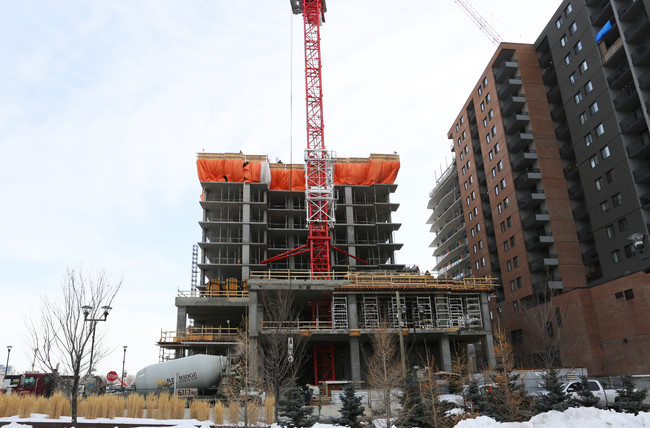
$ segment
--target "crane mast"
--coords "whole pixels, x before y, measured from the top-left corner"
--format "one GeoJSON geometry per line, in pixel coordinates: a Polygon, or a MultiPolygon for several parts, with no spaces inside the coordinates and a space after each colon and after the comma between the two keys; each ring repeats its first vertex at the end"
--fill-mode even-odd
{"type": "Polygon", "coordinates": [[[334,158],[327,150],[324,141],[324,134],[320,38],[320,26],[324,19],[326,8],[325,0],[290,0],[293,13],[303,15],[304,31],[307,148],[304,157],[305,165],[305,181],[306,215],[309,232],[306,244],[263,261],[262,263],[268,263],[308,252],[310,256],[310,270],[312,278],[330,279],[331,267],[330,253],[333,249],[366,264],[366,262],[332,245],[330,230],[334,224],[334,182],[333,178],[334,158]]]}

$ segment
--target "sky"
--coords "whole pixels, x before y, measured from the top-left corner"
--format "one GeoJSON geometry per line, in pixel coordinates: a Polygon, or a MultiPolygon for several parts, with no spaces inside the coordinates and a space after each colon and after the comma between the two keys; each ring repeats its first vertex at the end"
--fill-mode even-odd
{"type": "MultiPolygon", "coordinates": [[[[122,370],[123,346],[127,346],[126,371],[131,374],[158,361],[160,330],[176,330],[175,298],[179,290],[190,290],[192,245],[200,240],[200,186],[195,169],[198,152],[239,152],[268,155],[270,161],[301,163],[306,142],[302,17],[292,15],[289,1],[163,0],[53,0],[0,1],[0,294],[0,365],[7,359],[6,346],[11,345],[10,363],[18,372],[31,368],[32,355],[25,325],[44,299],[56,297],[66,268],[82,269],[89,274],[102,271],[122,285],[107,321],[97,325],[97,335],[104,335],[109,355],[97,365],[99,373],[122,370]]],[[[402,224],[395,241],[405,243],[396,261],[430,270],[435,264],[428,224],[428,195],[444,167],[452,160],[447,133],[496,48],[453,0],[327,0],[326,23],[321,27],[322,43],[325,144],[340,157],[366,157],[371,153],[398,153],[402,163],[393,200],[401,205],[393,220],[402,224]]],[[[533,43],[561,2],[532,0],[471,0],[473,6],[506,42],[533,43]]]]}

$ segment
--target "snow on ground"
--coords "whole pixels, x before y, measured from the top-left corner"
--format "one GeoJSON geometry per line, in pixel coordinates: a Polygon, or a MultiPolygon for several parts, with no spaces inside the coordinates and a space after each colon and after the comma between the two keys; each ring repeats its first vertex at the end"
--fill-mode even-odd
{"type": "MultiPolygon", "coordinates": [[[[638,415],[619,413],[612,411],[593,408],[571,408],[564,412],[553,411],[537,415],[527,422],[515,423],[499,423],[490,418],[484,416],[474,419],[462,421],[455,426],[458,428],[573,428],[577,427],[588,428],[650,428],[650,412],[645,412],[638,415]]],[[[199,425],[203,428],[207,428],[213,424],[209,421],[201,422],[193,419],[183,420],[162,420],[146,419],[147,424],[157,424],[175,428],[194,428],[199,425]]],[[[2,428],[29,428],[29,423],[47,419],[46,415],[32,414],[31,418],[20,419],[16,416],[0,418],[0,423],[10,423],[2,428]]],[[[122,418],[85,420],[84,418],[79,418],[79,422],[85,421],[116,426],[123,424],[136,424],[143,419],[122,418]]],[[[335,426],[330,424],[316,423],[313,428],[329,428],[335,426]]],[[[70,417],[62,417],[60,421],[70,421],[70,417]]],[[[280,428],[275,423],[271,428],[280,428]]],[[[376,425],[381,425],[381,421],[377,421],[376,425]]]]}

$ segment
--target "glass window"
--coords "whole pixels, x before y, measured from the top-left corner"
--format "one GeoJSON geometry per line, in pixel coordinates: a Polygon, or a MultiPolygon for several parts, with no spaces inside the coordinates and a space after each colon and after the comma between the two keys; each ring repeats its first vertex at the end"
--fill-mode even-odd
{"type": "Polygon", "coordinates": [[[461,144],[461,140],[462,139],[458,138],[457,143],[458,146],[462,145],[461,144]]]}
{"type": "Polygon", "coordinates": [[[604,159],[608,158],[611,154],[608,145],[606,145],[600,150],[601,156],[604,159]]]}
{"type": "Polygon", "coordinates": [[[631,258],[635,256],[636,254],[636,252],[633,244],[629,244],[624,247],[624,248],[626,255],[627,258],[631,258]]]}
{"type": "Polygon", "coordinates": [[[461,135],[462,136],[462,140],[464,140],[466,137],[466,131],[464,130],[461,135]]]}
{"type": "Polygon", "coordinates": [[[497,170],[500,171],[504,168],[503,167],[502,160],[499,160],[497,163],[497,170]]]}
{"type": "Polygon", "coordinates": [[[493,126],[491,129],[491,133],[494,137],[495,136],[497,132],[496,127],[497,126],[493,126]]]}
{"type": "Polygon", "coordinates": [[[466,180],[464,183],[464,189],[467,190],[468,188],[468,184],[466,180]]]}
{"type": "Polygon", "coordinates": [[[517,288],[522,288],[522,279],[521,277],[518,277],[516,278],[517,288]]]}
{"type": "Polygon", "coordinates": [[[471,194],[471,200],[474,200],[475,198],[475,191],[472,191],[471,194]]]}
{"type": "Polygon", "coordinates": [[[501,232],[505,232],[506,228],[505,222],[501,222],[500,224],[500,228],[501,232]]]}
{"type": "Polygon", "coordinates": [[[496,169],[494,168],[493,167],[491,171],[492,177],[496,177],[496,169]]]}
{"type": "Polygon", "coordinates": [[[470,232],[472,237],[476,236],[475,235],[475,230],[473,227],[470,232]]]}
{"type": "Polygon", "coordinates": [[[586,93],[590,93],[593,89],[593,84],[591,80],[590,80],[584,85],[585,91],[586,93]]]}
{"type": "Polygon", "coordinates": [[[518,256],[515,256],[513,259],[513,263],[514,267],[519,267],[519,261],[518,256]]]}
{"type": "Polygon", "coordinates": [[[464,117],[461,116],[460,119],[460,124],[463,124],[464,122],[464,117]]]}
{"type": "Polygon", "coordinates": [[[583,125],[585,124],[587,120],[587,116],[586,112],[582,112],[579,116],[580,123],[583,125]]]}
{"type": "Polygon", "coordinates": [[[587,64],[586,60],[585,60],[581,62],[580,66],[580,70],[581,74],[585,72],[588,68],[588,64],[587,64]]]}
{"type": "Polygon", "coordinates": [[[511,291],[515,291],[515,282],[514,280],[510,280],[509,284],[510,284],[511,291]]]}
{"type": "Polygon", "coordinates": [[[611,224],[607,226],[606,227],[606,231],[608,238],[611,238],[616,235],[615,234],[614,226],[611,224]]]}
{"type": "Polygon", "coordinates": [[[509,243],[507,240],[503,242],[503,246],[505,251],[508,251],[509,249],[509,243]]]}
{"type": "Polygon", "coordinates": [[[620,262],[621,260],[620,254],[619,250],[615,250],[611,253],[613,261],[616,264],[620,262]]]}
{"type": "Polygon", "coordinates": [[[576,82],[577,78],[577,76],[575,72],[574,72],[570,75],[569,80],[570,78],[570,83],[573,84],[576,82]]]}
{"type": "Polygon", "coordinates": [[[481,257],[481,266],[485,266],[486,263],[485,258],[486,257],[481,257]]]}
{"type": "Polygon", "coordinates": [[[512,262],[513,261],[509,260],[507,262],[507,270],[510,271],[512,270],[512,262]]]}
{"type": "Polygon", "coordinates": [[[604,201],[600,203],[601,212],[603,213],[603,214],[609,211],[608,202],[606,201],[604,201]]]}
{"type": "Polygon", "coordinates": [[[488,83],[488,80],[486,76],[483,80],[483,86],[486,87],[488,83]]]}
{"type": "Polygon", "coordinates": [[[461,172],[462,170],[462,175],[465,175],[466,174],[466,170],[465,166],[463,166],[461,172]]]}
{"type": "Polygon", "coordinates": [[[473,213],[471,211],[468,215],[468,220],[471,221],[472,221],[473,217],[473,213]]]}
{"type": "Polygon", "coordinates": [[[498,195],[500,191],[499,187],[498,185],[494,187],[495,193],[495,195],[498,195]]]}
{"type": "Polygon", "coordinates": [[[600,177],[595,180],[595,186],[597,191],[603,190],[602,189],[603,185],[602,181],[602,177],[600,177]]]}
{"type": "MultiPolygon", "coordinates": [[[[497,206],[497,210],[499,214],[503,212],[503,208],[501,203],[500,202],[497,206]]],[[[495,190],[497,190],[496,188],[495,190]]]]}
{"type": "Polygon", "coordinates": [[[466,163],[467,169],[470,169],[471,167],[471,162],[469,159],[466,163]]]}
{"type": "Polygon", "coordinates": [[[462,151],[460,154],[460,160],[463,160],[464,158],[464,154],[462,151]]]}
{"type": "Polygon", "coordinates": [[[598,164],[598,159],[596,155],[594,155],[589,159],[591,168],[595,168],[598,164]]]}
{"type": "Polygon", "coordinates": [[[459,131],[459,124],[456,124],[455,129],[457,131],[459,131]]]}
{"type": "Polygon", "coordinates": [[[478,245],[479,249],[482,249],[483,247],[483,245],[482,240],[479,240],[478,245]]]}
{"type": "Polygon", "coordinates": [[[509,203],[509,197],[506,197],[504,200],[504,208],[508,208],[510,204],[509,203]]]}
{"type": "Polygon", "coordinates": [[[469,177],[469,183],[472,184],[473,182],[473,177],[471,174],[469,177]]]}
{"type": "Polygon", "coordinates": [[[510,245],[511,247],[515,247],[516,244],[515,237],[513,236],[509,238],[510,245]]]}
{"type": "Polygon", "coordinates": [[[486,95],[486,102],[490,102],[491,100],[491,96],[489,92],[486,95]]]}
{"type": "Polygon", "coordinates": [[[561,26],[563,22],[562,17],[558,17],[556,21],[556,27],[558,30],[561,26]]]}
{"type": "Polygon", "coordinates": [[[513,309],[514,311],[518,311],[518,303],[519,302],[515,301],[513,303],[513,309]]]}
{"type": "Polygon", "coordinates": [[[478,94],[479,96],[482,95],[482,87],[479,86],[478,89],[478,94]]]}
{"type": "Polygon", "coordinates": [[[495,153],[498,153],[500,149],[499,147],[499,143],[497,142],[494,147],[495,153]]]}
{"type": "Polygon", "coordinates": [[[473,210],[475,216],[478,215],[478,208],[476,207],[474,207],[473,210]]]}
{"type": "Polygon", "coordinates": [[[588,146],[592,144],[593,140],[593,138],[591,134],[587,134],[584,138],[585,145],[588,146]]]}
{"type": "Polygon", "coordinates": [[[594,103],[590,105],[589,109],[592,115],[599,111],[599,107],[597,101],[594,102],[594,103]]]}
{"type": "Polygon", "coordinates": [[[486,117],[485,119],[484,117],[483,122],[484,127],[488,127],[487,126],[488,121],[486,117]]]}
{"type": "Polygon", "coordinates": [[[618,193],[613,196],[612,197],[613,206],[616,207],[621,206],[623,203],[623,201],[621,193],[618,193]]]}
{"type": "Polygon", "coordinates": [[[607,172],[606,174],[607,182],[611,184],[615,179],[615,171],[616,170],[612,169],[608,171],[607,172]]]}
{"type": "Polygon", "coordinates": [[[576,32],[578,28],[576,22],[574,21],[571,25],[569,31],[570,34],[572,35],[576,32]]]}
{"type": "Polygon", "coordinates": [[[579,92],[575,94],[574,98],[575,104],[579,104],[582,101],[583,97],[582,93],[580,92],[579,92]]]}
{"type": "Polygon", "coordinates": [[[492,119],[494,115],[493,111],[494,110],[490,109],[488,115],[489,119],[492,119]]]}
{"type": "Polygon", "coordinates": [[[508,227],[511,227],[512,225],[512,221],[511,217],[509,217],[506,219],[506,223],[508,227]]]}
{"type": "Polygon", "coordinates": [[[466,199],[466,204],[469,205],[470,205],[470,200],[469,195],[466,199]]]}
{"type": "Polygon", "coordinates": [[[463,148],[464,153],[468,153],[468,145],[464,146],[464,150],[463,148]]]}
{"type": "Polygon", "coordinates": [[[570,53],[566,55],[564,59],[565,60],[565,64],[568,66],[571,62],[571,55],[570,53]]]}
{"type": "Polygon", "coordinates": [[[564,10],[565,16],[568,16],[572,11],[572,7],[571,3],[569,3],[564,10]]]}
{"type": "Polygon", "coordinates": [[[494,154],[492,150],[489,153],[489,160],[493,160],[494,156],[494,154]]]}
{"type": "Polygon", "coordinates": [[[501,187],[501,189],[505,189],[506,185],[506,183],[505,178],[503,178],[500,183],[501,187]]]}
{"type": "Polygon", "coordinates": [[[618,220],[618,225],[620,233],[621,232],[623,232],[627,230],[627,222],[626,218],[621,218],[623,219],[618,220]]]}
{"type": "Polygon", "coordinates": [[[480,105],[480,110],[483,111],[484,111],[485,107],[485,103],[483,102],[481,102],[480,105]]]}
{"type": "Polygon", "coordinates": [[[600,123],[595,129],[597,137],[603,135],[605,131],[604,127],[602,123],[600,123]]]}
{"type": "Polygon", "coordinates": [[[576,45],[574,45],[574,51],[576,54],[580,52],[583,48],[581,41],[578,41],[576,45]]]}
{"type": "Polygon", "coordinates": [[[566,45],[567,41],[566,35],[563,35],[561,39],[560,40],[561,46],[564,47],[566,45]]]}
{"type": "Polygon", "coordinates": [[[486,142],[489,144],[491,140],[491,138],[490,134],[487,134],[486,137],[486,142]]]}
{"type": "Polygon", "coordinates": [[[476,255],[477,251],[477,246],[475,243],[473,246],[473,251],[476,255]]]}

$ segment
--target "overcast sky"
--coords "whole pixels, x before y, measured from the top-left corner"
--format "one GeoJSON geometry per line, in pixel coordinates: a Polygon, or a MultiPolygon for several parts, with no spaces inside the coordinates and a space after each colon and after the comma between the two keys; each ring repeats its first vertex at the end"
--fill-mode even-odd
{"type": "MultiPolygon", "coordinates": [[[[107,322],[98,324],[98,334],[105,332],[112,353],[99,365],[99,372],[121,371],[123,345],[127,345],[126,370],[131,373],[158,361],[159,331],[176,329],[174,298],[179,290],[190,289],[192,245],[200,240],[200,189],[195,164],[197,152],[239,152],[269,155],[269,160],[300,163],[306,142],[304,119],[304,79],[301,17],[293,17],[288,1],[165,0],[45,1],[0,1],[0,301],[0,365],[6,361],[6,345],[13,345],[10,363],[22,372],[30,367],[32,354],[26,341],[25,320],[38,308],[41,297],[55,295],[67,266],[102,271],[124,282],[107,322]]],[[[321,29],[322,39],[325,144],[340,157],[397,152],[402,160],[394,201],[402,204],[394,219],[403,224],[395,239],[405,245],[397,256],[398,263],[417,264],[422,270],[434,267],[426,206],[436,173],[452,159],[446,133],[496,48],[453,0],[328,0],[327,21],[321,29]]],[[[472,0],[474,6],[506,41],[532,43],[561,2],[532,0],[472,0]]]]}

